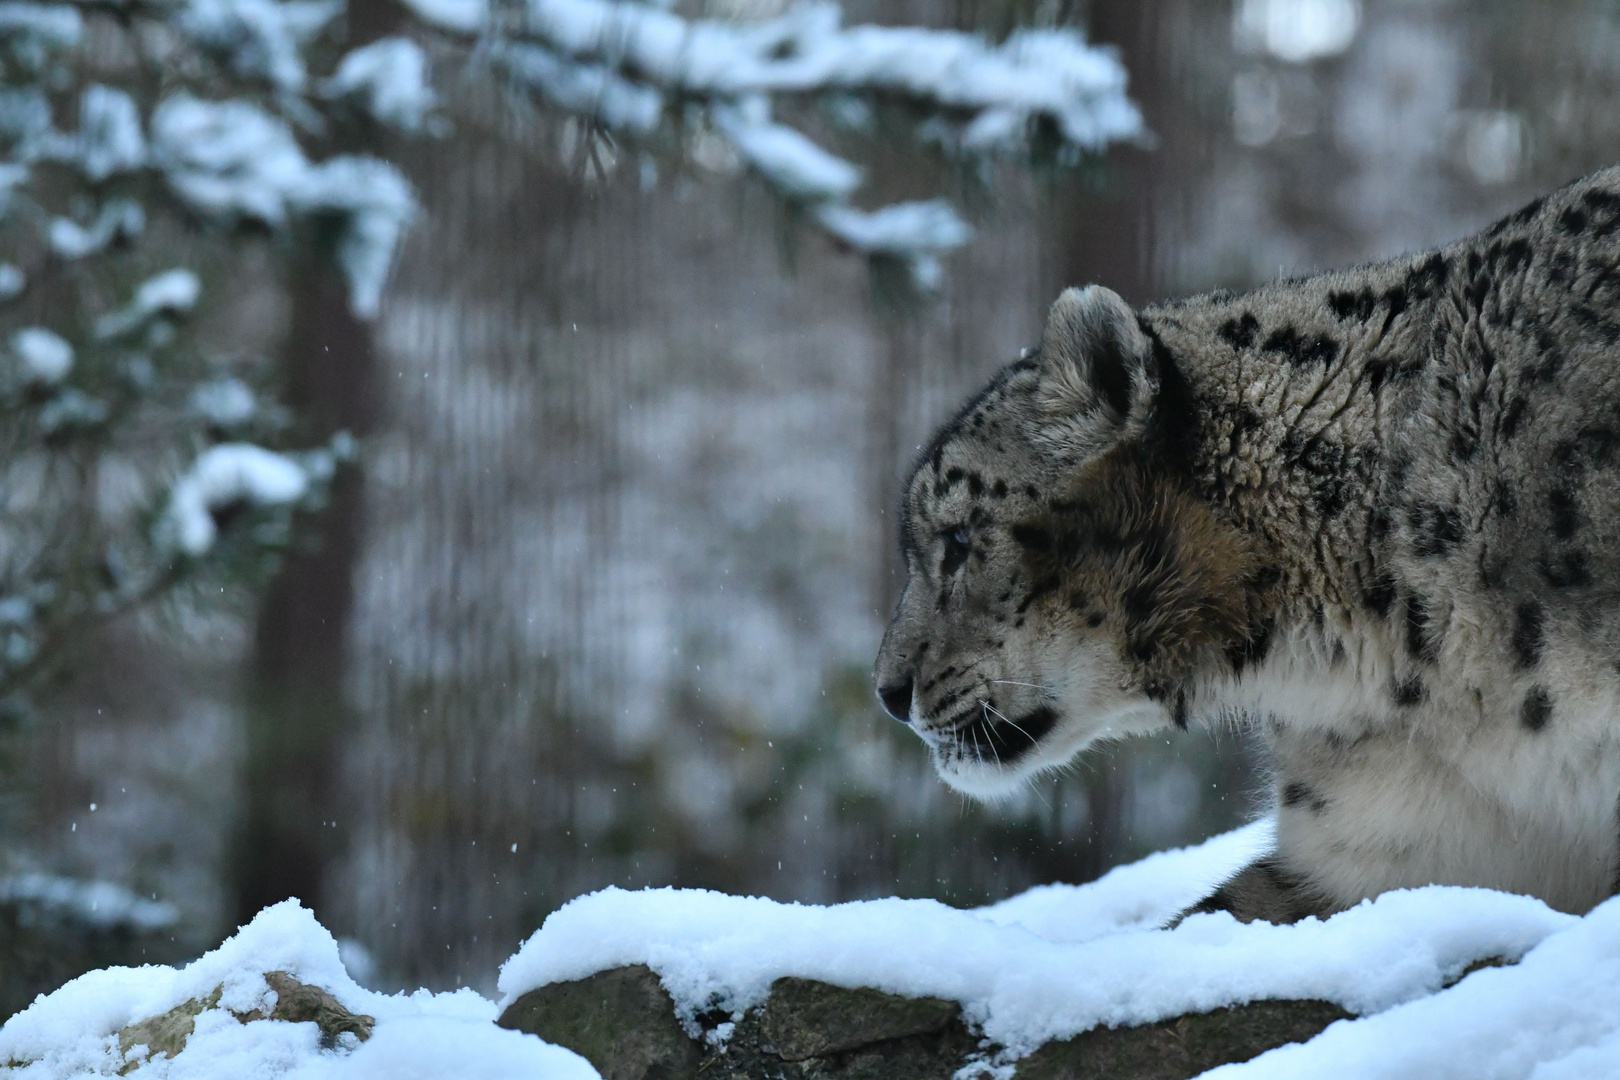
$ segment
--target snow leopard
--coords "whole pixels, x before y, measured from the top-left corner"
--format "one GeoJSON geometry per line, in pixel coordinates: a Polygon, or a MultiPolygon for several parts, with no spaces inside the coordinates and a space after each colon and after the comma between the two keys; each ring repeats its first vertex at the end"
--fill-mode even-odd
{"type": "Polygon", "coordinates": [[[1233,293],[1222,291],[1136,309],[1102,285],[1065,290],[1052,306],[1038,345],[999,372],[924,447],[905,485],[898,528],[907,578],[874,666],[881,705],[922,737],[943,780],[968,795],[995,799],[1101,740],[1197,725],[1250,724],[1268,747],[1276,845],[1192,909],[1278,922],[1330,915],[1388,890],[1439,883],[1530,894],[1565,912],[1585,912],[1620,887],[1620,167],[1595,173],[1448,247],[1233,293]]]}

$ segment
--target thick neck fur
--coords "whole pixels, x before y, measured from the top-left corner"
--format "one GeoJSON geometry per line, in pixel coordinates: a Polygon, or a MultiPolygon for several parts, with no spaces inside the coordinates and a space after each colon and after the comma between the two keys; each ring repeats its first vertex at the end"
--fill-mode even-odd
{"type": "Polygon", "coordinates": [[[1299,281],[1277,283],[1243,297],[1213,296],[1144,311],[1140,321],[1154,344],[1161,385],[1153,429],[1163,463],[1186,484],[1190,494],[1243,536],[1258,570],[1251,575],[1250,609],[1259,613],[1248,647],[1221,676],[1202,679],[1201,708],[1218,707],[1244,675],[1245,661],[1261,663],[1275,644],[1287,647],[1297,674],[1310,677],[1351,655],[1362,681],[1401,680],[1408,650],[1401,624],[1423,616],[1401,599],[1389,561],[1390,509],[1408,463],[1401,450],[1417,383],[1434,377],[1436,329],[1449,323],[1452,267],[1467,260],[1467,250],[1459,248],[1299,281]]]}

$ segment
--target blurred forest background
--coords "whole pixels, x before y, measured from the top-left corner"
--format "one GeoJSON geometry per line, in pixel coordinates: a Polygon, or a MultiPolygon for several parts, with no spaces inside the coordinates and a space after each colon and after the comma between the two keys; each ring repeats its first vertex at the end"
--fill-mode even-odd
{"type": "MultiPolygon", "coordinates": [[[[1147,851],[1201,840],[1254,814],[1262,766],[1242,737],[1194,733],[1104,748],[1010,803],[974,806],[942,788],[917,739],[876,709],[868,669],[900,581],[890,512],[914,449],[960,399],[1037,337],[1045,307],[1065,284],[1101,281],[1137,304],[1392,255],[1462,236],[1523,201],[1620,156],[1620,8],[1593,0],[846,0],[845,21],[952,27],[999,39],[1018,27],[1072,25],[1119,52],[1152,139],[1075,161],[967,167],[894,131],[905,119],[864,107],[803,121],[866,165],[872,201],[949,195],[977,233],[947,259],[937,294],[919,294],[806,226],[723,147],[693,136],[668,155],[626,146],[564,113],[518,103],[470,67],[440,85],[442,133],[388,144],[421,201],[374,323],[355,319],[337,273],[314,264],[209,283],[231,297],[205,329],[269,371],[311,439],[351,431],[360,450],[336,475],[324,508],[300,513],[290,551],[262,589],[232,589],[204,608],[131,614],[100,627],[2,737],[0,820],[0,966],[59,981],[73,966],[195,956],[266,904],[297,895],[341,939],[357,976],[379,988],[492,986],[497,965],[560,903],[600,886],[692,885],[815,903],[894,894],[978,905],[1046,881],[1084,881],[1147,851]],[[74,954],[42,933],[76,916],[92,923],[74,954]],[[104,894],[118,919],[88,917],[104,894]]],[[[681,15],[749,21],[782,14],[778,0],[679,0],[681,15]]],[[[410,32],[384,0],[350,5],[350,35],[410,32]]]]}

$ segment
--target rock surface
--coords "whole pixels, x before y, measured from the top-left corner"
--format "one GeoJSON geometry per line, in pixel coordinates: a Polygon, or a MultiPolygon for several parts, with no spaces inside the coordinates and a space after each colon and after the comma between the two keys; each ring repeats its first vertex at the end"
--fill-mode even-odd
{"type": "Polygon", "coordinates": [[[530,1033],[580,1054],[593,1064],[606,1080],[674,1080],[695,1075],[703,1056],[697,1042],[689,1038],[676,1019],[672,1001],[654,973],[643,964],[609,970],[578,981],[551,984],[520,996],[496,1020],[500,1026],[530,1033]]]}
{"type": "MultiPolygon", "coordinates": [[[[688,1036],[676,1020],[671,1000],[650,968],[640,965],[605,971],[581,980],[544,986],[520,996],[498,1019],[502,1026],[529,1032],[583,1055],[609,1080],[947,1080],[986,1049],[961,1021],[957,1003],[935,999],[908,999],[870,989],[850,989],[799,978],[777,979],[765,1004],[743,1016],[720,1050],[688,1036]]],[[[1017,1080],[1184,1080],[1223,1063],[1247,1060],[1273,1047],[1310,1038],[1347,1012],[1321,1001],[1265,1001],[1131,1028],[1099,1029],[1043,1047],[1017,1064],[1017,1080]]],[[[710,1030],[729,1018],[717,1015],[699,1019],[710,1030]]]]}
{"type": "MultiPolygon", "coordinates": [[[[302,983],[281,970],[265,973],[265,980],[278,998],[268,1015],[258,1010],[230,1014],[244,1024],[258,1019],[297,1023],[314,1022],[320,1030],[322,1045],[329,1047],[335,1045],[340,1034],[351,1033],[361,1042],[368,1040],[375,1022],[372,1017],[350,1012],[325,990],[302,983]]],[[[205,1010],[218,1007],[222,989],[217,987],[207,997],[189,999],[163,1014],[132,1023],[118,1031],[119,1047],[127,1062],[121,1073],[128,1073],[143,1062],[159,1055],[172,1059],[180,1052],[195,1029],[196,1018],[205,1010]],[[130,1060],[130,1051],[144,1045],[146,1052],[130,1060]]]]}
{"type": "Polygon", "coordinates": [[[1065,1041],[1047,1044],[1018,1063],[1016,1080],[1185,1080],[1223,1064],[1246,1061],[1274,1047],[1309,1039],[1331,1023],[1350,1016],[1337,1005],[1320,1001],[1262,1001],[1130,1028],[1098,1028],[1065,1041]]]}

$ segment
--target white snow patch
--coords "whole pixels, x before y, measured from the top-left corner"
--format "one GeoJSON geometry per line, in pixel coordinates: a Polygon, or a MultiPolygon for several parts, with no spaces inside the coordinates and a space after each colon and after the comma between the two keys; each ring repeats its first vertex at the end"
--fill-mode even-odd
{"type": "Polygon", "coordinates": [[[163,101],[154,112],[151,125],[154,157],[177,193],[199,211],[221,217],[246,216],[280,227],[292,212],[338,211],[347,217],[347,227],[339,245],[338,258],[349,282],[351,307],[362,317],[373,318],[379,309],[382,290],[399,239],[416,208],[409,184],[395,167],[376,158],[343,155],[315,165],[308,161],[286,124],[259,107],[242,101],[206,102],[180,93],[163,101]]]}
{"type": "Polygon", "coordinates": [[[663,94],[656,89],[632,82],[604,65],[571,62],[560,57],[549,49],[522,43],[496,43],[487,48],[487,55],[492,63],[563,110],[597,118],[610,127],[646,133],[656,126],[662,114],[664,103],[663,94]]]}
{"type": "Polygon", "coordinates": [[[532,1036],[495,1027],[496,1006],[469,990],[438,994],[384,995],[361,988],[344,969],[337,942],[293,899],[268,908],[218,948],[182,969],[154,965],[94,971],[39,999],[0,1028],[0,1061],[15,1062],[6,1074],[19,1080],[65,1080],[86,1075],[115,1075],[121,1070],[116,1031],[222,987],[221,1007],[198,1015],[194,1032],[176,1058],[151,1060],[130,1075],[168,1078],[269,1077],[308,1080],[600,1080],[594,1069],[578,1055],[532,1036]],[[371,1039],[357,1046],[345,1036],[334,1050],[321,1050],[315,1025],[263,1020],[242,1024],[224,1010],[243,1012],[269,1005],[270,991],[263,974],[283,970],[302,982],[324,988],[349,1010],[375,1018],[371,1039]]]}
{"type": "Polygon", "coordinates": [[[304,90],[307,74],[300,50],[321,28],[341,14],[345,5],[337,0],[192,0],[181,10],[178,22],[181,29],[198,44],[228,57],[232,67],[243,76],[263,78],[284,95],[297,95],[304,90]]]}
{"type": "MultiPolygon", "coordinates": [[[[8,162],[0,162],[0,218],[4,217],[9,211],[11,199],[15,190],[28,181],[30,174],[29,170],[25,165],[8,162]]],[[[3,93],[0,91],[0,132],[11,133],[7,129],[3,93]]]]}
{"type": "Polygon", "coordinates": [[[869,255],[887,255],[907,263],[916,285],[927,292],[937,288],[944,275],[937,254],[961,246],[971,238],[973,232],[945,199],[890,204],[875,211],[864,211],[845,205],[830,203],[817,207],[815,218],[833,237],[852,248],[869,255]]]}
{"type": "Polygon", "coordinates": [[[83,30],[83,18],[75,7],[65,4],[45,4],[25,2],[0,2],[0,36],[30,39],[39,47],[61,50],[70,49],[79,43],[83,30]]]}
{"type": "Polygon", "coordinates": [[[67,218],[57,217],[50,222],[48,236],[52,250],[63,259],[72,260],[98,253],[120,238],[128,239],[137,236],[145,227],[145,211],[138,202],[127,198],[112,198],[105,203],[96,218],[87,228],[67,218]]]}
{"type": "Polygon", "coordinates": [[[1305,63],[1344,52],[1353,41],[1360,22],[1359,0],[1240,0],[1233,13],[1233,41],[1241,51],[1267,51],[1288,63],[1305,63]]]}
{"type": "Polygon", "coordinates": [[[240,423],[250,418],[257,409],[255,397],[251,389],[238,378],[227,377],[203,384],[195,388],[190,397],[190,404],[193,410],[206,417],[215,424],[226,426],[240,423]]]}
{"type": "MultiPolygon", "coordinates": [[[[849,95],[884,93],[920,101],[952,115],[933,115],[918,134],[951,150],[980,155],[1025,149],[1037,119],[1049,121],[1066,143],[1060,152],[1067,159],[1120,140],[1146,138],[1140,113],[1125,93],[1126,72],[1112,50],[1091,47],[1072,29],[1024,30],[997,45],[975,34],[917,27],[845,26],[837,3],[799,3],[775,19],[754,22],[684,18],[661,5],[613,0],[526,0],[525,31],[540,44],[498,41],[483,48],[490,61],[564,109],[595,117],[609,127],[646,131],[659,122],[666,96],[702,102],[734,152],[786,196],[819,205],[815,220],[854,250],[902,259],[920,288],[935,289],[943,275],[938,253],[966,242],[972,232],[943,201],[903,204],[868,213],[847,204],[862,179],[861,170],[769,116],[768,94],[841,94],[846,116],[867,108],[849,95]]],[[[700,138],[692,154],[717,158],[700,138]]]]}
{"type": "Polygon", "coordinates": [[[689,93],[734,96],[756,93],[836,90],[888,91],[973,111],[995,109],[1006,115],[995,126],[1008,144],[1023,140],[1026,121],[1041,114],[1051,118],[1066,138],[1087,150],[1142,134],[1140,113],[1125,95],[1126,73],[1110,50],[1090,47],[1071,29],[1022,31],[998,46],[974,34],[946,30],[868,25],[843,28],[841,9],[833,3],[801,3],[777,19],[754,23],[686,19],[645,4],[602,0],[528,0],[528,29],[557,51],[578,58],[604,59],[665,87],[689,93]]]}
{"type": "Polygon", "coordinates": [[[80,922],[104,928],[126,925],[145,932],[173,926],[179,919],[178,909],[172,904],[140,897],[121,885],[106,881],[85,881],[35,872],[0,878],[0,901],[38,906],[53,912],[66,914],[80,922]]]}
{"type": "Polygon", "coordinates": [[[323,91],[329,97],[357,97],[378,121],[411,133],[419,132],[437,100],[428,83],[428,69],[426,55],[420,46],[410,40],[396,37],[382,39],[346,54],[334,75],[324,84],[323,91]]]}
{"type": "Polygon", "coordinates": [[[823,207],[817,211],[818,220],[841,241],[862,252],[903,257],[952,249],[961,246],[971,238],[972,231],[945,199],[895,203],[872,212],[836,205],[823,207]]]}
{"type": "Polygon", "coordinates": [[[1389,893],[1325,921],[1309,919],[1295,925],[1240,924],[1226,914],[1192,916],[1172,931],[1139,928],[1168,898],[1163,887],[1180,859],[1206,879],[1214,866],[1263,838],[1217,840],[1215,851],[1184,852],[1117,880],[1067,892],[1075,921],[1100,916],[1126,929],[1048,933],[1062,923],[1063,894],[984,911],[961,911],[932,901],[889,899],[816,907],[692,890],[603,890],[561,907],[501,970],[503,1005],[533,987],[640,962],[657,971],[685,1021],[716,1002],[735,1013],[763,1001],[774,978],[790,975],[911,996],[935,996],[962,1002],[965,1017],[1014,1056],[1100,1025],[1135,1024],[1267,998],[1326,999],[1364,1015],[1433,993],[1479,958],[1498,956],[1515,959],[1550,935],[1579,921],[1533,899],[1474,889],[1439,887],[1389,893]]]}
{"type": "Polygon", "coordinates": [[[20,268],[11,263],[0,263],[0,301],[10,300],[21,294],[25,289],[27,282],[26,276],[20,268]]]}
{"type": "Polygon", "coordinates": [[[739,108],[718,108],[713,111],[716,124],[732,140],[743,159],[789,196],[814,201],[845,199],[861,184],[862,174],[858,167],[826,151],[798,131],[770,120],[768,102],[762,97],[752,97],[739,108]]]}
{"type": "Polygon", "coordinates": [[[167,98],[152,112],[151,129],[154,157],[177,193],[198,210],[218,216],[245,216],[276,226],[286,223],[288,195],[301,185],[310,166],[288,127],[263,109],[244,101],[206,102],[182,93],[167,98]]]}
{"type": "Polygon", "coordinates": [[[995,924],[1020,926],[1051,942],[1075,943],[1126,930],[1149,930],[1160,926],[1205,897],[1237,869],[1273,849],[1275,824],[1269,817],[1192,847],[1159,852],[1112,870],[1087,885],[1056,884],[1040,886],[978,911],[979,916],[995,924]]]}
{"type": "Polygon", "coordinates": [[[190,469],[173,484],[165,523],[179,549],[195,557],[211,549],[218,532],[211,511],[241,499],[258,505],[294,502],[305,494],[309,483],[308,472],[290,457],[248,443],[225,443],[210,448],[198,457],[190,469]]]}
{"type": "Polygon", "coordinates": [[[1264,1078],[1410,1078],[1416,1080],[1491,1080],[1528,1077],[1580,1077],[1586,1080],[1620,1075],[1620,899],[1612,899],[1531,949],[1515,966],[1477,970],[1445,992],[1372,1015],[1337,1023],[1309,1042],[1277,1048],[1247,1063],[1222,1067],[1204,1075],[1222,1080],[1260,1080],[1264,1078]]]}
{"type": "Polygon", "coordinates": [[[351,307],[358,316],[369,319],[377,316],[391,263],[405,228],[415,213],[415,200],[408,182],[394,166],[377,158],[341,155],[310,169],[296,198],[302,208],[342,211],[349,221],[338,247],[337,258],[349,282],[351,307]]]}
{"type": "Polygon", "coordinates": [[[69,343],[51,330],[40,327],[27,327],[17,331],[12,338],[12,350],[22,364],[26,378],[30,381],[51,385],[61,382],[70,371],[74,360],[74,350],[69,343]]]}
{"type": "Polygon", "coordinates": [[[470,34],[478,31],[487,23],[489,15],[489,0],[403,0],[407,8],[426,24],[450,31],[470,34]]]}
{"type": "Polygon", "coordinates": [[[94,83],[86,88],[81,95],[78,146],[80,166],[87,177],[98,182],[118,172],[136,169],[145,163],[147,153],[136,104],[126,92],[94,83]]]}
{"type": "Polygon", "coordinates": [[[97,336],[104,338],[120,335],[140,326],[153,316],[165,312],[183,313],[192,310],[200,296],[200,281],[195,273],[186,268],[175,268],[152,277],[138,287],[130,304],[125,308],[102,317],[96,323],[97,336]]]}

